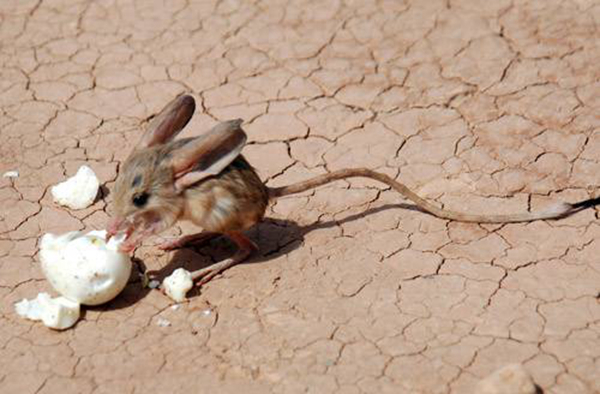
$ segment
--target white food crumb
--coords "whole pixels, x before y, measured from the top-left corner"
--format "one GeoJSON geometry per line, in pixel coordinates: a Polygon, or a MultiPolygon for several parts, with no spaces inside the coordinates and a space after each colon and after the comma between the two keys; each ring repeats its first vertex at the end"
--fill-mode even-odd
{"type": "Polygon", "coordinates": [[[84,165],[79,168],[76,175],[52,187],[51,191],[54,201],[58,204],[66,206],[72,209],[81,209],[86,208],[93,203],[97,195],[100,184],[98,179],[93,171],[90,167],[84,165]]]}
{"type": "Polygon", "coordinates": [[[161,327],[167,327],[171,326],[171,322],[165,318],[159,317],[157,320],[156,324],[161,327]]]}
{"type": "Polygon", "coordinates": [[[8,178],[15,178],[19,177],[19,172],[17,171],[8,171],[3,174],[3,177],[8,178]]]}
{"type": "Polygon", "coordinates": [[[48,293],[39,293],[36,299],[30,300],[25,299],[15,304],[15,311],[21,316],[28,319],[36,321],[41,320],[43,324],[51,328],[60,330],[68,328],[74,325],[80,317],[80,307],[79,303],[70,300],[64,297],[51,298],[48,293]]]}
{"type": "Polygon", "coordinates": [[[203,315],[207,316],[211,314],[213,312],[209,309],[204,310],[202,311],[203,315]]]}
{"type": "Polygon", "coordinates": [[[172,299],[177,302],[184,302],[186,293],[193,287],[193,282],[192,277],[190,272],[182,268],[177,268],[171,275],[164,279],[162,286],[168,296],[172,299]]]}
{"type": "Polygon", "coordinates": [[[150,282],[149,280],[147,287],[151,289],[156,289],[160,286],[160,282],[157,280],[151,280],[150,282]]]}
{"type": "Polygon", "coordinates": [[[177,304],[173,305],[169,308],[172,310],[177,310],[181,308],[181,305],[180,304],[177,304]]]}

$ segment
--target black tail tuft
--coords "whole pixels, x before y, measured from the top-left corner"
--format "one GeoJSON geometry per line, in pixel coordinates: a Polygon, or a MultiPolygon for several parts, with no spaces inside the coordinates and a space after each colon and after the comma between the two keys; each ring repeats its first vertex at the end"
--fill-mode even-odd
{"type": "Polygon", "coordinates": [[[572,204],[572,208],[578,210],[587,208],[592,207],[598,205],[600,205],[600,196],[596,198],[590,199],[582,201],[572,204]]]}

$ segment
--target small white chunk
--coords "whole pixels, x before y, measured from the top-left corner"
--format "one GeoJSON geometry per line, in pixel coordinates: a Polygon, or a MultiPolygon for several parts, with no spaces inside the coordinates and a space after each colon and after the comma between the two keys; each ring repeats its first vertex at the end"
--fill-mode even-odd
{"type": "Polygon", "coordinates": [[[172,299],[177,302],[184,302],[186,293],[193,287],[193,283],[192,276],[190,272],[182,268],[177,268],[171,275],[164,279],[162,286],[168,296],[172,299]]]}
{"type": "Polygon", "coordinates": [[[19,172],[17,171],[8,171],[3,174],[3,177],[8,178],[15,178],[19,177],[19,172]]]}
{"type": "Polygon", "coordinates": [[[52,187],[51,191],[54,201],[58,204],[66,206],[72,209],[81,209],[86,208],[93,203],[97,195],[100,184],[98,179],[93,171],[90,167],[84,165],[79,168],[76,175],[52,187]]]}
{"type": "Polygon", "coordinates": [[[30,300],[25,299],[15,304],[15,309],[18,314],[23,317],[32,320],[37,321],[41,320],[43,324],[51,328],[60,330],[68,328],[74,325],[80,317],[80,304],[63,297],[51,298],[49,294],[45,293],[39,293],[36,299],[30,300]]]}
{"type": "Polygon", "coordinates": [[[132,266],[129,256],[118,251],[119,244],[124,240],[122,236],[115,236],[105,243],[106,231],[91,231],[86,234],[76,231],[60,235],[46,234],[42,237],[40,244],[40,257],[43,273],[55,290],[65,297],[81,304],[90,305],[97,305],[110,301],[118,295],[126,285],[129,278],[132,266]]]}
{"type": "Polygon", "coordinates": [[[158,326],[162,327],[166,327],[171,326],[171,322],[165,318],[159,317],[156,322],[158,326]]]}
{"type": "Polygon", "coordinates": [[[160,282],[157,280],[152,280],[148,282],[147,287],[151,289],[156,289],[160,287],[160,282]]]}
{"type": "Polygon", "coordinates": [[[536,387],[530,375],[521,364],[510,364],[498,370],[479,382],[474,393],[481,394],[535,394],[537,391],[536,387]]]}

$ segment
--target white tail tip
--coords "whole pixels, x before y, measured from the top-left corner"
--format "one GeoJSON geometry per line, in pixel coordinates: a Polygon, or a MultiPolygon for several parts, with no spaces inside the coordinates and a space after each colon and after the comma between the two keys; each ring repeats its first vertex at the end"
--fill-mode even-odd
{"type": "Polygon", "coordinates": [[[563,216],[570,212],[572,209],[572,205],[568,203],[563,202],[559,202],[552,205],[543,211],[542,211],[540,216],[543,216],[547,218],[555,218],[563,216]]]}

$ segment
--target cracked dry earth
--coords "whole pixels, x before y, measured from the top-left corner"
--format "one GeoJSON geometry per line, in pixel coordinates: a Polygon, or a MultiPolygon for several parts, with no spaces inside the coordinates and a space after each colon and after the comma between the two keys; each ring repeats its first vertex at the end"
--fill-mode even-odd
{"type": "Polygon", "coordinates": [[[306,194],[280,199],[268,211],[268,220],[249,233],[262,249],[249,263],[232,268],[194,293],[178,309],[160,292],[143,289],[138,274],[146,270],[161,279],[180,265],[192,270],[232,255],[234,248],[222,238],[203,246],[163,254],[155,246],[162,239],[193,231],[187,224],[150,240],[136,251],[136,270],[124,292],[110,304],[89,309],[75,328],[60,333],[16,317],[12,303],[51,289],[41,274],[36,242],[43,233],[103,228],[109,216],[110,193],[119,165],[135,142],[145,121],[179,93],[192,92],[200,105],[184,135],[197,135],[220,120],[243,117],[250,142],[243,152],[270,185],[278,186],[344,167],[368,167],[394,176],[422,195],[452,209],[502,213],[539,209],[557,200],[574,201],[598,195],[600,184],[600,34],[600,5],[593,0],[537,1],[482,0],[364,1],[43,1],[8,0],[0,2],[0,171],[19,170],[20,177],[0,179],[0,393],[139,393],[143,392],[292,393],[472,393],[478,380],[509,363],[521,362],[544,393],[600,393],[600,223],[597,210],[588,209],[562,221],[504,225],[462,224],[441,220],[413,210],[395,193],[371,181],[339,182],[306,194]],[[94,169],[105,186],[98,201],[88,209],[73,212],[53,205],[48,188],[69,176],[84,162],[94,169]]]}

